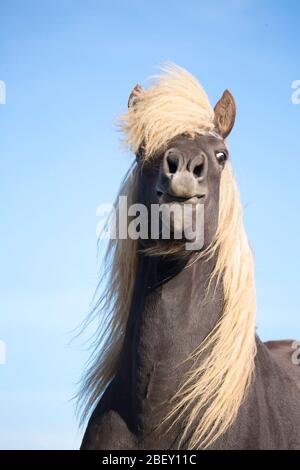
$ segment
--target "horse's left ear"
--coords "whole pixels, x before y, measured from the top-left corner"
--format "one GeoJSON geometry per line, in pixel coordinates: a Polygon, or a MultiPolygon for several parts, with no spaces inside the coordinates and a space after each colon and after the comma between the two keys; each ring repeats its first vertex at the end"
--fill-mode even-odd
{"type": "Polygon", "coordinates": [[[236,106],[235,101],[232,95],[229,90],[225,90],[221,98],[217,103],[214,109],[215,115],[214,122],[216,130],[222,137],[224,140],[228,136],[232,129],[235,121],[236,111],[236,106]]]}

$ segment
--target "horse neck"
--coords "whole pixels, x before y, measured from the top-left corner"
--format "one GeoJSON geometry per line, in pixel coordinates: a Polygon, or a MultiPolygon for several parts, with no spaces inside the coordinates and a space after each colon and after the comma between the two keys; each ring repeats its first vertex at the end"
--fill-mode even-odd
{"type": "MultiPolygon", "coordinates": [[[[139,421],[143,421],[143,417],[147,417],[148,425],[151,426],[162,419],[160,408],[161,403],[170,401],[183,379],[185,374],[191,366],[190,361],[183,363],[215,326],[222,312],[223,306],[223,296],[221,286],[212,281],[208,290],[208,286],[215,263],[215,258],[206,261],[200,260],[190,265],[182,261],[168,261],[157,258],[140,256],[139,266],[126,333],[119,377],[122,381],[122,388],[127,390],[127,399],[130,404],[128,408],[130,418],[139,416],[139,421]],[[151,418],[152,424],[148,423],[151,418]]],[[[146,426],[145,422],[141,425],[146,426]]]]}

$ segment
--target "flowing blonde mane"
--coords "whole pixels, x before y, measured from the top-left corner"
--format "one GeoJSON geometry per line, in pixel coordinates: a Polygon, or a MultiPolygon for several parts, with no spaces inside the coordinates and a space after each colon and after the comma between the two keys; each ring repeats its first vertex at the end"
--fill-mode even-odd
{"type": "MultiPolygon", "coordinates": [[[[183,418],[185,424],[180,444],[188,440],[188,448],[205,448],[213,444],[232,424],[244,399],[252,377],[256,352],[255,326],[256,297],[255,292],[253,258],[244,228],[239,194],[230,163],[226,162],[221,178],[218,227],[215,239],[206,252],[201,254],[198,262],[202,262],[201,257],[218,255],[212,278],[223,284],[224,304],[223,313],[217,325],[187,360],[191,360],[191,369],[179,390],[174,395],[172,410],[164,420],[174,423],[183,418]]],[[[192,137],[197,133],[212,132],[214,115],[204,91],[195,78],[182,69],[170,65],[165,76],[147,92],[142,92],[141,100],[122,118],[123,128],[127,135],[127,143],[136,151],[142,144],[148,157],[177,134],[186,133],[192,137]]],[[[117,370],[136,276],[137,262],[137,241],[129,239],[123,240],[111,240],[106,254],[106,268],[103,277],[107,287],[96,307],[102,314],[89,366],[79,395],[83,406],[83,417],[89,415],[117,370]]],[[[135,166],[125,181],[119,195],[127,195],[129,204],[136,201],[137,172],[135,166]]]]}

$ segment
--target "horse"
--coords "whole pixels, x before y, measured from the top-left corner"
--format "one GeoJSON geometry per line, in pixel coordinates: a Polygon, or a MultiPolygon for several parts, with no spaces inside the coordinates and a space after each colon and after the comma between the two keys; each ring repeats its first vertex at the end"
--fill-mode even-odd
{"type": "MultiPolygon", "coordinates": [[[[124,180],[115,203],[116,212],[120,211],[119,195],[126,196],[130,204],[140,203],[149,208],[153,204],[204,207],[204,241],[200,249],[187,250],[186,239],[176,239],[172,234],[183,222],[176,215],[170,219],[171,235],[168,239],[145,237],[112,238],[108,243],[101,296],[94,309],[100,321],[92,355],[84,375],[80,392],[83,421],[89,419],[80,449],[119,450],[226,449],[300,449],[300,366],[292,361],[292,340],[263,343],[256,334],[256,302],[253,255],[245,230],[239,192],[233,171],[227,141],[236,118],[236,103],[230,91],[226,90],[213,109],[202,86],[192,74],[176,64],[167,64],[146,89],[137,84],[129,96],[127,112],[120,117],[119,125],[125,136],[125,142],[137,157],[124,180]]],[[[197,211],[193,210],[190,216],[192,224],[197,211]]]]}

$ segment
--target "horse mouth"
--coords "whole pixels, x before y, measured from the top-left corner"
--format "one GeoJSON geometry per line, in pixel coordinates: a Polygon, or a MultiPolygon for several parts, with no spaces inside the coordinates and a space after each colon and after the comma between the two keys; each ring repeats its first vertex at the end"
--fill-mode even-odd
{"type": "Polygon", "coordinates": [[[205,199],[205,194],[198,195],[180,196],[176,196],[167,192],[164,192],[158,189],[156,192],[159,202],[168,204],[169,203],[191,204],[197,204],[201,202],[205,199]]]}

